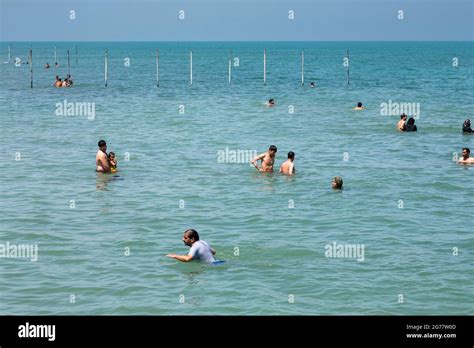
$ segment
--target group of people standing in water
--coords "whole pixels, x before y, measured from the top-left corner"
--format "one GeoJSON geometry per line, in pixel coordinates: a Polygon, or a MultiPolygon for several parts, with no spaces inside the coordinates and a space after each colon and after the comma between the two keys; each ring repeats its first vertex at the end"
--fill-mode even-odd
{"type": "Polygon", "coordinates": [[[415,124],[415,119],[412,117],[409,118],[407,122],[407,116],[404,112],[400,117],[400,119],[397,125],[397,129],[400,131],[407,132],[412,132],[417,131],[417,127],[415,124]]]}
{"type": "MultiPolygon", "coordinates": [[[[182,240],[185,245],[191,248],[187,255],[169,254],[165,256],[184,262],[197,260],[211,264],[218,264],[225,261],[216,261],[215,257],[216,251],[207,243],[201,240],[197,231],[193,229],[188,229],[184,232],[182,240]]],[[[114,152],[107,153],[107,143],[103,140],[99,140],[98,145],[99,149],[96,155],[96,171],[102,173],[112,173],[117,171],[117,161],[114,152]]],[[[267,151],[255,157],[251,162],[259,172],[271,173],[273,171],[277,150],[276,145],[271,145],[267,151]]],[[[296,154],[292,151],[288,151],[287,160],[280,165],[279,173],[290,176],[295,174],[296,170],[294,162],[296,154]]],[[[407,119],[407,115],[402,114],[398,123],[397,129],[404,132],[411,132],[418,131],[413,118],[407,119]]],[[[474,164],[474,158],[470,158],[470,149],[466,147],[462,149],[462,155],[458,162],[460,164],[474,164]]],[[[333,189],[341,190],[343,186],[343,180],[341,176],[337,176],[332,179],[331,185],[333,189]]],[[[472,134],[471,123],[468,118],[463,124],[462,131],[466,134],[472,134]]],[[[360,101],[353,110],[366,110],[360,101]]],[[[275,99],[268,99],[267,106],[271,107],[275,106],[275,99]]]]}
{"type": "Polygon", "coordinates": [[[101,140],[97,143],[99,148],[96,155],[96,172],[105,173],[113,173],[117,171],[117,160],[114,152],[109,152],[107,155],[107,145],[105,140],[101,140]]]}
{"type": "Polygon", "coordinates": [[[71,75],[67,75],[65,79],[64,77],[64,80],[60,80],[62,79],[57,75],[56,74],[54,85],[54,87],[60,88],[63,87],[71,87],[73,84],[73,82],[71,78],[71,75]]]}

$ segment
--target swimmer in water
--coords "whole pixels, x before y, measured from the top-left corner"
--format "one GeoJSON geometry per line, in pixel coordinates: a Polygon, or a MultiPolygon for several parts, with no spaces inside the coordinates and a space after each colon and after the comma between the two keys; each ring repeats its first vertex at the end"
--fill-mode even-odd
{"type": "Polygon", "coordinates": [[[59,65],[56,61],[55,63],[55,66],[56,68],[60,66],[59,65]]]}
{"type": "Polygon", "coordinates": [[[466,119],[463,124],[462,131],[464,133],[472,134],[473,132],[471,128],[471,121],[468,119],[466,119]]]}
{"type": "Polygon", "coordinates": [[[57,87],[62,87],[62,82],[60,78],[58,77],[60,76],[56,76],[55,79],[54,86],[57,87]]]}
{"type": "Polygon", "coordinates": [[[110,152],[108,156],[109,164],[110,164],[111,172],[116,172],[117,170],[117,160],[114,152],[110,152]]]}
{"type": "Polygon", "coordinates": [[[310,84],[310,88],[315,88],[315,86],[314,82],[311,82],[310,84]]]}
{"type": "Polygon", "coordinates": [[[397,129],[400,131],[404,131],[405,125],[407,119],[407,115],[403,113],[400,117],[400,120],[397,125],[397,129]]]}
{"type": "Polygon", "coordinates": [[[112,171],[111,170],[108,158],[106,151],[107,149],[107,145],[105,141],[101,139],[98,143],[99,150],[97,151],[96,158],[96,171],[98,172],[105,173],[109,173],[112,171]]]}
{"type": "Polygon", "coordinates": [[[66,77],[62,83],[62,86],[60,87],[70,87],[71,85],[67,77],[66,77]]]}
{"type": "Polygon", "coordinates": [[[415,121],[413,117],[409,118],[404,128],[403,127],[403,131],[408,132],[413,132],[417,131],[417,126],[415,125],[415,121]]]}
{"type": "Polygon", "coordinates": [[[73,82],[71,78],[71,75],[68,74],[67,77],[67,79],[70,87],[71,86],[73,85],[73,82]]]}
{"type": "Polygon", "coordinates": [[[295,154],[293,151],[289,151],[291,152],[288,152],[288,160],[283,163],[280,168],[279,173],[287,175],[292,175],[295,173],[295,169],[294,162],[295,154]]]}
{"type": "Polygon", "coordinates": [[[463,148],[462,151],[462,159],[461,157],[458,161],[459,164],[474,164],[474,158],[470,158],[470,149],[468,148],[463,148]]]}
{"type": "Polygon", "coordinates": [[[207,242],[199,240],[199,235],[197,231],[193,229],[189,229],[184,232],[183,239],[183,243],[187,246],[192,247],[187,255],[169,254],[165,256],[184,262],[189,262],[195,260],[197,260],[208,263],[212,263],[216,261],[214,257],[216,252],[207,242]]]}
{"type": "Polygon", "coordinates": [[[332,183],[332,188],[335,189],[341,190],[343,187],[343,180],[341,176],[337,176],[333,178],[332,183]]]}
{"type": "Polygon", "coordinates": [[[266,105],[269,107],[274,107],[275,105],[275,101],[273,98],[268,100],[266,105]]]}
{"type": "Polygon", "coordinates": [[[268,151],[262,154],[255,157],[251,162],[259,171],[264,172],[273,172],[273,167],[277,150],[277,148],[275,145],[271,145],[268,151]],[[257,161],[261,161],[261,169],[256,163],[257,161]]]}
{"type": "Polygon", "coordinates": [[[358,102],[357,106],[352,109],[355,110],[365,110],[365,106],[364,108],[361,102],[358,102]]]}
{"type": "Polygon", "coordinates": [[[46,63],[45,65],[45,69],[49,69],[50,67],[49,63],[46,63]]]}

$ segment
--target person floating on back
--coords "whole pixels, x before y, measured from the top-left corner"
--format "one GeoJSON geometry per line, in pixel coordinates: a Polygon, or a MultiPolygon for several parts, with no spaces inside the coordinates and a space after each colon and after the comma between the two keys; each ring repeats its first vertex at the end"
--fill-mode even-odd
{"type": "Polygon", "coordinates": [[[187,246],[192,247],[187,255],[169,254],[165,256],[184,262],[189,262],[195,260],[197,260],[208,263],[212,263],[216,262],[214,256],[217,252],[212,248],[211,248],[207,242],[200,240],[199,235],[197,231],[193,229],[189,229],[184,232],[183,237],[183,243],[187,246]]]}
{"type": "Polygon", "coordinates": [[[96,155],[96,171],[102,173],[109,173],[112,171],[111,170],[106,150],[107,150],[107,145],[105,141],[101,139],[98,143],[99,148],[96,155]]]}
{"type": "Polygon", "coordinates": [[[471,128],[471,123],[469,119],[466,119],[463,124],[462,131],[464,133],[472,134],[473,132],[471,128]]]}
{"type": "Polygon", "coordinates": [[[462,156],[458,161],[459,164],[474,164],[474,158],[470,158],[470,149],[468,148],[463,148],[462,151],[462,156]]]}
{"type": "Polygon", "coordinates": [[[397,125],[397,129],[400,131],[404,131],[405,125],[406,127],[407,115],[403,113],[400,117],[400,119],[397,125]]]}
{"type": "Polygon", "coordinates": [[[343,187],[343,180],[341,176],[337,176],[333,178],[332,183],[332,188],[335,189],[341,190],[343,187]]]}
{"type": "Polygon", "coordinates": [[[273,172],[273,167],[277,150],[277,148],[275,145],[271,145],[268,151],[255,157],[251,162],[259,171],[266,172],[273,172]],[[261,161],[261,169],[256,163],[257,161],[261,161]]]}
{"type": "Polygon", "coordinates": [[[283,163],[280,168],[279,172],[286,175],[292,175],[295,173],[295,169],[294,162],[295,154],[293,151],[289,151],[291,152],[288,152],[288,160],[283,163]]]}
{"type": "Polygon", "coordinates": [[[268,107],[272,107],[275,106],[275,101],[272,97],[272,99],[269,99],[266,104],[268,107]]]}
{"type": "Polygon", "coordinates": [[[365,110],[365,106],[364,108],[361,102],[358,102],[356,107],[353,108],[353,110],[365,110]]]}
{"type": "Polygon", "coordinates": [[[406,124],[403,129],[403,131],[408,132],[412,132],[417,131],[417,126],[415,125],[415,121],[413,117],[409,118],[406,124]]]}

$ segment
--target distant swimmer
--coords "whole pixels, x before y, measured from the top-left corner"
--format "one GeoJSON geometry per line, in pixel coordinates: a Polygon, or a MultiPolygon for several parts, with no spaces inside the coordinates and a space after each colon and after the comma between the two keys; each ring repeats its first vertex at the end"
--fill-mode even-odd
{"type": "Polygon", "coordinates": [[[45,65],[45,69],[49,69],[50,67],[49,63],[46,63],[45,65]]]}
{"type": "Polygon", "coordinates": [[[468,119],[466,119],[463,124],[462,131],[464,133],[472,134],[473,132],[471,128],[471,121],[468,119]]]}
{"type": "Polygon", "coordinates": [[[293,151],[289,151],[291,152],[288,152],[288,160],[283,163],[280,168],[279,173],[287,175],[292,175],[295,173],[295,169],[294,162],[295,154],[293,151]]]}
{"type": "Polygon", "coordinates": [[[71,84],[68,78],[66,77],[62,83],[62,86],[60,87],[70,87],[71,85],[71,84]]]}
{"type": "Polygon", "coordinates": [[[275,106],[275,101],[272,97],[272,99],[269,99],[266,104],[268,107],[272,107],[275,106]]]}
{"type": "Polygon", "coordinates": [[[406,125],[407,115],[403,113],[400,117],[400,120],[398,121],[397,128],[400,131],[404,131],[405,125],[406,125]]]}
{"type": "Polygon", "coordinates": [[[356,107],[353,108],[353,110],[365,110],[365,106],[364,108],[361,102],[358,102],[356,107]]]}
{"type": "Polygon", "coordinates": [[[257,156],[253,159],[251,163],[260,171],[265,172],[273,172],[273,167],[277,150],[277,148],[275,145],[271,145],[268,151],[262,154],[257,156]],[[256,163],[257,161],[261,161],[261,169],[256,163]]]}
{"type": "Polygon", "coordinates": [[[200,240],[199,235],[197,231],[193,229],[189,229],[184,232],[183,239],[183,243],[187,246],[192,247],[187,255],[169,254],[165,256],[184,262],[189,262],[195,260],[197,260],[208,263],[212,263],[216,262],[214,256],[217,252],[206,242],[200,240]]]}
{"type": "Polygon", "coordinates": [[[71,76],[71,75],[68,74],[67,76],[67,80],[68,80],[70,86],[74,85],[73,84],[73,82],[71,76]]]}
{"type": "Polygon", "coordinates": [[[314,82],[311,82],[309,86],[311,87],[309,88],[315,88],[315,86],[314,82]]]}
{"type": "Polygon", "coordinates": [[[96,158],[96,171],[98,172],[107,173],[111,172],[111,170],[108,158],[106,151],[107,149],[107,145],[105,141],[101,139],[98,143],[99,150],[97,151],[96,158]]]}
{"type": "Polygon", "coordinates": [[[55,63],[55,66],[56,68],[60,66],[59,65],[56,61],[55,63]]]}
{"type": "Polygon", "coordinates": [[[341,176],[337,176],[333,178],[332,183],[332,188],[335,189],[339,189],[339,190],[343,188],[343,180],[341,176]]]}
{"type": "Polygon", "coordinates": [[[403,127],[403,131],[408,132],[412,132],[417,131],[417,126],[415,125],[415,121],[413,117],[409,118],[404,128],[403,127]]]}
{"type": "Polygon", "coordinates": [[[461,157],[458,161],[459,164],[474,164],[474,158],[470,158],[470,149],[468,148],[463,148],[462,151],[462,159],[461,157]]]}
{"type": "Polygon", "coordinates": [[[116,172],[117,170],[117,160],[114,152],[109,152],[108,156],[109,164],[110,164],[111,172],[116,172]]]}
{"type": "Polygon", "coordinates": [[[57,87],[62,87],[62,82],[60,78],[58,77],[60,76],[56,76],[55,79],[54,86],[57,87]]]}

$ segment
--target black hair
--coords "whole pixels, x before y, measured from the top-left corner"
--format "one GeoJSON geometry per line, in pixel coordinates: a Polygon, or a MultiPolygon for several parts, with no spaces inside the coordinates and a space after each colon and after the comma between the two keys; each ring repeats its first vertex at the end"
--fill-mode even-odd
{"type": "Polygon", "coordinates": [[[408,119],[407,124],[410,125],[414,125],[415,123],[414,117],[413,119],[412,117],[408,119]]]}
{"type": "Polygon", "coordinates": [[[184,233],[189,237],[194,239],[195,241],[199,241],[199,235],[197,231],[193,229],[187,229],[184,233]]]}
{"type": "Polygon", "coordinates": [[[461,150],[466,150],[469,155],[470,153],[470,149],[466,147],[461,150]]]}
{"type": "Polygon", "coordinates": [[[294,159],[295,155],[296,154],[292,151],[288,152],[288,158],[290,159],[294,159]]]}
{"type": "Polygon", "coordinates": [[[102,146],[106,145],[106,144],[105,140],[99,140],[98,145],[98,147],[102,147],[102,146]]]}
{"type": "Polygon", "coordinates": [[[277,152],[277,147],[275,145],[271,145],[269,148],[269,151],[272,151],[277,152]]]}
{"type": "Polygon", "coordinates": [[[362,103],[360,102],[358,102],[357,107],[362,107],[362,103]]]}
{"type": "Polygon", "coordinates": [[[109,152],[109,158],[111,155],[115,157],[115,153],[113,152],[109,152]]]}

